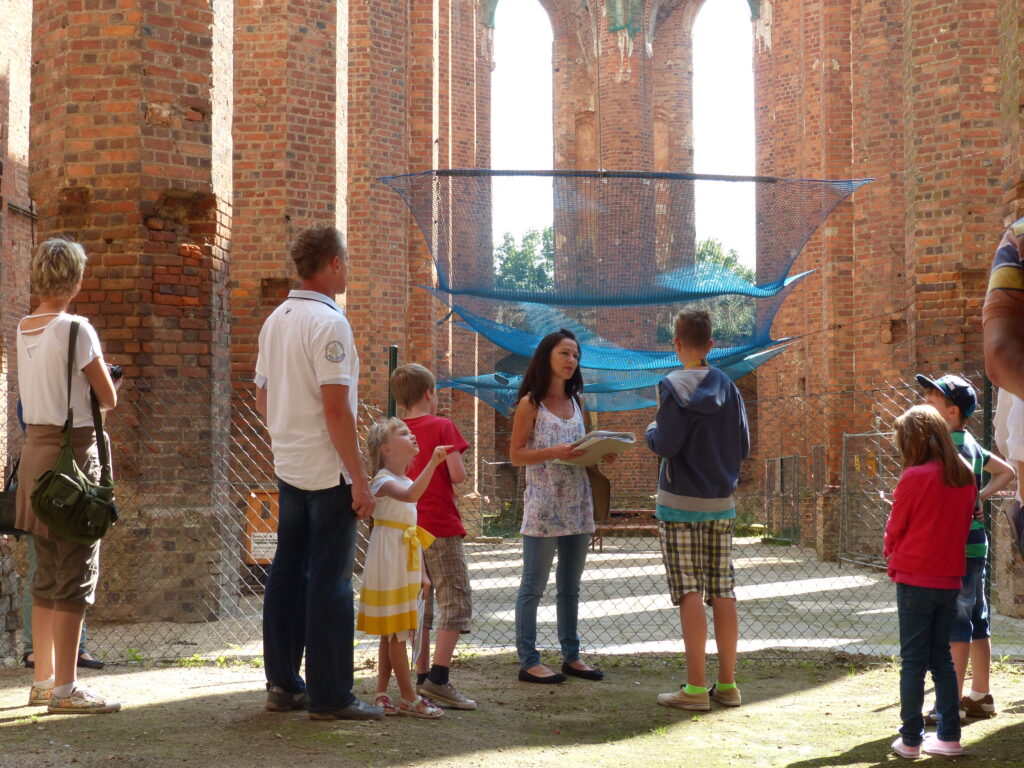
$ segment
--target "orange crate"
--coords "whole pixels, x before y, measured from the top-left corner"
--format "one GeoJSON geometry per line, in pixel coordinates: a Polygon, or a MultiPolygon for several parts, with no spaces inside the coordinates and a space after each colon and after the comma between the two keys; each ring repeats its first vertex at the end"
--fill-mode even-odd
{"type": "Polygon", "coordinates": [[[277,543],[278,508],[278,490],[260,490],[251,492],[246,514],[246,548],[245,559],[248,564],[269,565],[273,558],[277,543]]]}

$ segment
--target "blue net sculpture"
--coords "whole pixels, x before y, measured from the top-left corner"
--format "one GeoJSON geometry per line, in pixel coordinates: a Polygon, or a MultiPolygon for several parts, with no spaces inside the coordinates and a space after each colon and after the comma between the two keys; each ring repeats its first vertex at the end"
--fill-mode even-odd
{"type": "Polygon", "coordinates": [[[572,330],[580,341],[586,403],[594,411],[629,410],[655,405],[654,383],[678,364],[671,346],[671,321],[678,309],[689,304],[707,307],[712,313],[716,343],[709,360],[736,379],[778,355],[787,339],[772,339],[771,324],[780,306],[806,273],[790,275],[793,264],[809,238],[833,209],[869,179],[829,181],[759,177],[722,177],[687,174],[580,171],[503,171],[451,169],[383,178],[406,202],[432,253],[437,275],[437,286],[422,286],[450,308],[456,324],[474,331],[493,345],[493,373],[454,370],[437,384],[470,393],[506,414],[512,406],[526,364],[541,337],[562,327],[572,330]],[[709,200],[748,201],[755,211],[756,268],[746,268],[697,237],[698,212],[709,200]],[[508,230],[517,227],[520,241],[508,230]]]}

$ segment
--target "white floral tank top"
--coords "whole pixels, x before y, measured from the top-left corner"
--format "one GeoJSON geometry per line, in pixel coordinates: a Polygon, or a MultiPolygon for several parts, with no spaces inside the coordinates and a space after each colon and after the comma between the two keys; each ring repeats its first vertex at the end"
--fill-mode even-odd
{"type": "MultiPolygon", "coordinates": [[[[594,532],[593,503],[586,471],[583,467],[547,461],[540,464],[527,465],[523,520],[521,532],[524,536],[551,537],[594,532]]],[[[530,449],[542,449],[578,440],[585,435],[583,419],[578,404],[573,400],[574,413],[570,419],[563,419],[551,412],[542,402],[539,406],[534,427],[526,447],[530,449]]]]}

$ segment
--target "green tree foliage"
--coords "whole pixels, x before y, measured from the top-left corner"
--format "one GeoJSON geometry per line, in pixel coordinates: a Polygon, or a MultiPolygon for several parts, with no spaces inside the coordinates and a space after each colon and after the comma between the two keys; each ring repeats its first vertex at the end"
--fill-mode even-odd
{"type": "Polygon", "coordinates": [[[525,232],[518,245],[512,233],[505,233],[501,244],[494,251],[495,277],[495,287],[499,289],[530,291],[543,291],[552,287],[554,276],[554,236],[552,226],[541,230],[531,229],[525,232]]]}
{"type": "MultiPolygon", "coordinates": [[[[746,340],[754,331],[756,319],[756,305],[753,297],[733,295],[723,295],[705,301],[700,305],[711,313],[716,345],[722,347],[733,346],[746,340]]],[[[721,242],[713,238],[707,238],[697,243],[695,257],[697,269],[723,269],[734,273],[747,282],[756,283],[756,272],[740,262],[737,252],[730,248],[727,252],[721,242]]],[[[673,313],[659,329],[658,341],[669,342],[672,338],[673,313]]]]}

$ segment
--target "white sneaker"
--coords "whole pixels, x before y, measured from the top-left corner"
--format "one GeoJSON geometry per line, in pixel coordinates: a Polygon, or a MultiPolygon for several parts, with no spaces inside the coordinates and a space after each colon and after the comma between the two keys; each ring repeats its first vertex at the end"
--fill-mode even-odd
{"type": "Polygon", "coordinates": [[[922,752],[929,754],[944,756],[956,756],[963,755],[964,751],[959,741],[942,741],[938,739],[937,734],[929,733],[924,738],[921,748],[922,752]]]}
{"type": "Polygon", "coordinates": [[[81,687],[76,687],[69,696],[61,698],[52,695],[48,707],[48,712],[52,714],[100,714],[118,712],[121,707],[120,703],[107,701],[101,697],[81,687]]]}

